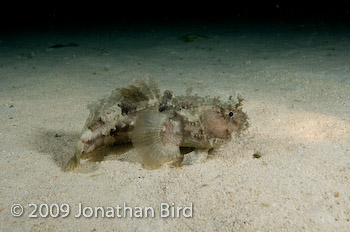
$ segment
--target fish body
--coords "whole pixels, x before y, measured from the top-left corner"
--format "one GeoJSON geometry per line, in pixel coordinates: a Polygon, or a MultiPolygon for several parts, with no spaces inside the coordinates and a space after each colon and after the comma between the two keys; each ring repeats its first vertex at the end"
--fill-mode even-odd
{"type": "Polygon", "coordinates": [[[128,86],[114,90],[111,95],[89,106],[90,113],[78,142],[75,154],[68,163],[66,169],[71,170],[78,166],[82,155],[87,154],[100,147],[131,142],[142,159],[144,165],[149,168],[158,168],[163,164],[171,161],[182,160],[182,164],[191,164],[206,157],[207,151],[231,140],[232,136],[238,135],[248,127],[248,117],[242,110],[242,98],[238,96],[238,101],[234,101],[231,97],[225,102],[217,98],[195,96],[188,94],[184,96],[176,96],[168,89],[161,95],[157,84],[152,77],[146,80],[136,79],[128,86]],[[180,152],[181,148],[188,148],[191,152],[184,154],[180,152]]]}

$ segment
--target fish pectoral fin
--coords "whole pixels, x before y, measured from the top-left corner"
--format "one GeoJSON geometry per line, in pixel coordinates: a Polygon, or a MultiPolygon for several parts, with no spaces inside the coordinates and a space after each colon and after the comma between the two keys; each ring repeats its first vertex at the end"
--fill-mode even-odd
{"type": "Polygon", "coordinates": [[[75,152],[73,156],[66,164],[64,168],[65,171],[72,171],[80,165],[80,161],[83,148],[84,145],[80,140],[76,146],[75,151],[75,152]]]}
{"type": "Polygon", "coordinates": [[[158,168],[163,164],[167,162],[172,161],[176,159],[181,155],[179,147],[181,136],[176,133],[176,128],[174,129],[177,125],[172,123],[169,115],[165,113],[160,113],[156,107],[152,109],[147,111],[140,115],[137,119],[134,128],[131,133],[131,137],[132,143],[136,151],[142,159],[144,165],[149,168],[153,169],[158,168]]]}
{"type": "Polygon", "coordinates": [[[72,171],[77,167],[79,166],[80,162],[80,157],[75,155],[67,162],[67,163],[65,167],[64,166],[64,170],[68,172],[68,171],[72,171]]]}
{"type": "Polygon", "coordinates": [[[208,150],[210,149],[195,149],[195,150],[191,152],[184,155],[184,158],[181,164],[182,165],[190,165],[203,162],[208,156],[208,150]]]}

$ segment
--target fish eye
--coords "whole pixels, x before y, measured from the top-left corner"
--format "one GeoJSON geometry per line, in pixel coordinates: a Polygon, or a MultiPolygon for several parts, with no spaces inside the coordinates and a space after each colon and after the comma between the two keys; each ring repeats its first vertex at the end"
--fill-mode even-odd
{"type": "Polygon", "coordinates": [[[228,113],[229,117],[231,117],[235,114],[231,111],[228,113]]]}

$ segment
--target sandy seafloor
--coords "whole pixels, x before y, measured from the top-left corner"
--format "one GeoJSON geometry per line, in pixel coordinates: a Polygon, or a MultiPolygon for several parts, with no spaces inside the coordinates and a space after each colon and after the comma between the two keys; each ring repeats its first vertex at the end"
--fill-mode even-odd
{"type": "Polygon", "coordinates": [[[197,25],[178,27],[150,26],[140,27],[113,26],[100,28],[24,31],[0,36],[0,187],[0,231],[250,231],[347,231],[350,227],[350,33],[344,25],[300,25],[265,26],[258,25],[214,26],[197,25]],[[88,162],[75,172],[65,172],[61,169],[73,153],[75,145],[89,113],[85,106],[110,93],[114,88],[125,86],[132,78],[142,78],[148,75],[154,76],[162,90],[171,89],[177,94],[184,94],[187,87],[192,86],[193,92],[203,96],[208,94],[224,98],[239,93],[245,98],[244,111],[249,115],[251,127],[243,138],[234,140],[214,151],[204,163],[177,168],[164,167],[157,170],[146,170],[136,161],[134,149],[126,148],[100,162],[88,162]],[[76,218],[78,203],[92,207],[113,207],[124,203],[132,207],[154,207],[155,218],[83,218],[76,218]],[[71,212],[68,217],[28,218],[32,204],[70,204],[71,212]],[[160,203],[173,203],[177,206],[188,206],[193,202],[193,218],[161,218],[158,211],[160,203]],[[13,204],[23,204],[24,213],[21,217],[12,217],[10,209],[13,204]],[[178,38],[189,33],[195,33],[206,36],[191,42],[183,42],[178,38]],[[76,43],[80,46],[51,49],[47,47],[58,44],[76,43]],[[254,152],[260,152],[261,158],[253,158],[254,152]]]}

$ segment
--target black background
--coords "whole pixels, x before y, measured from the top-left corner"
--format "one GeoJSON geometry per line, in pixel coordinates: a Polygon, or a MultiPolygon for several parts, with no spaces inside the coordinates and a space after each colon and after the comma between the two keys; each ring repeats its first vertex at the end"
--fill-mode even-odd
{"type": "Polygon", "coordinates": [[[165,24],[195,22],[207,22],[227,24],[230,23],[253,22],[258,23],[273,22],[277,23],[281,22],[294,23],[350,23],[350,0],[342,0],[340,1],[320,1],[316,2],[302,1],[232,1],[228,2],[210,1],[206,3],[202,2],[195,2],[163,1],[159,3],[146,1],[139,2],[135,1],[123,1],[103,2],[99,1],[73,2],[59,2],[35,3],[27,1],[27,3],[13,2],[2,4],[0,18],[0,23],[2,30],[21,30],[21,28],[49,26],[54,27],[78,25],[88,26],[91,25],[106,25],[119,23],[130,24],[165,24]]]}

